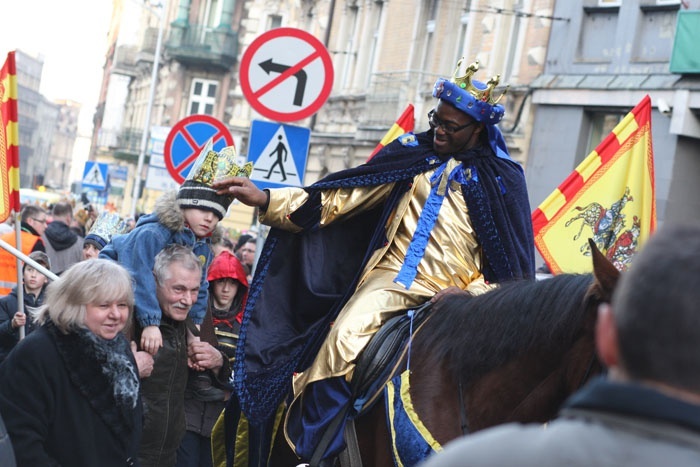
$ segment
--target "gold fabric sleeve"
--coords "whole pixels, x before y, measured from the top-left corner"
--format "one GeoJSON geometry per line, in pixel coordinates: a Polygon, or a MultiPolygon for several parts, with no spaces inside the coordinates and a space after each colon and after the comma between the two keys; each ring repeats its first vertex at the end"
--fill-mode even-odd
{"type": "MultiPolygon", "coordinates": [[[[320,222],[321,227],[342,218],[349,218],[356,214],[372,208],[382,201],[393,188],[393,184],[370,187],[346,189],[326,190],[322,192],[320,222]]],[[[293,232],[298,232],[302,229],[290,220],[289,216],[305,203],[309,197],[307,192],[301,188],[281,188],[270,190],[270,200],[268,209],[260,214],[259,221],[263,224],[293,232]]]]}

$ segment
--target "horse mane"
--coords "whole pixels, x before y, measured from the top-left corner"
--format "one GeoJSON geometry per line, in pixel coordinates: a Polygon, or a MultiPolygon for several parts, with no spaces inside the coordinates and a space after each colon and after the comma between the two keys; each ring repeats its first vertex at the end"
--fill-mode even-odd
{"type": "Polygon", "coordinates": [[[436,365],[444,364],[467,385],[492,370],[527,352],[536,351],[540,353],[563,352],[568,349],[581,331],[583,319],[588,307],[587,293],[593,282],[592,274],[562,274],[542,281],[518,281],[502,284],[497,288],[478,296],[464,294],[448,295],[435,304],[431,316],[416,337],[414,343],[414,350],[423,352],[426,359],[436,365]]]}

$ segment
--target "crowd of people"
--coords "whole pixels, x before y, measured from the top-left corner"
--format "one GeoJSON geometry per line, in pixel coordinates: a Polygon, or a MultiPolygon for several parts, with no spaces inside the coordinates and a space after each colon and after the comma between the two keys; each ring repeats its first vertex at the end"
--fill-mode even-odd
{"type": "MultiPolygon", "coordinates": [[[[6,372],[0,387],[0,419],[7,419],[7,436],[4,424],[0,425],[0,459],[9,459],[4,465],[87,465],[198,466],[212,465],[210,443],[211,431],[231,392],[231,362],[234,357],[247,294],[249,269],[235,253],[235,244],[218,225],[233,198],[218,195],[197,181],[189,180],[176,192],[160,197],[153,213],[139,217],[134,224],[112,212],[94,213],[87,226],[77,227],[71,201],[60,202],[48,209],[30,203],[20,213],[22,228],[21,251],[30,258],[22,265],[22,281],[0,299],[0,364],[6,372]],[[66,440],[76,427],[84,423],[83,434],[66,440]],[[33,365],[43,352],[53,355],[39,365],[33,365]],[[22,287],[23,307],[18,304],[18,287],[22,287]],[[198,202],[208,199],[209,207],[200,210],[198,202]],[[41,269],[58,276],[53,282],[41,269]],[[42,386],[42,391],[32,391],[34,385],[42,386]]],[[[3,262],[15,264],[14,256],[2,250],[3,262]]],[[[13,275],[5,270],[4,285],[12,285],[13,275]]],[[[14,229],[3,236],[14,247],[14,229]]],[[[242,242],[254,237],[244,235],[242,242]]]]}
{"type": "MultiPolygon", "coordinates": [[[[507,281],[535,279],[534,241],[523,168],[511,159],[498,125],[505,111],[495,93],[497,76],[485,84],[474,79],[478,62],[434,83],[435,108],[428,113],[428,131],[400,136],[365,164],[330,175],[308,187],[259,190],[249,178],[250,171],[237,165],[233,147],[215,150],[208,143],[178,191],[160,196],[153,211],[132,221],[114,213],[75,208],[71,202],[57,202],[50,210],[27,204],[20,213],[23,263],[19,285],[13,255],[0,251],[5,296],[0,299],[0,460],[4,465],[139,466],[192,467],[237,462],[252,466],[266,465],[282,409],[289,411],[281,429],[301,462],[328,466],[345,447],[344,426],[353,415],[352,384],[357,358],[384,322],[408,310],[452,293],[482,294],[507,281]],[[254,236],[227,237],[219,225],[234,199],[258,209],[260,222],[271,227],[263,247],[254,236]],[[212,438],[218,427],[226,435],[223,445],[212,438]]],[[[694,292],[700,289],[700,225],[663,227],[640,253],[638,262],[626,273],[611,302],[600,307],[596,340],[599,358],[609,369],[608,376],[580,389],[546,431],[533,427],[506,426],[458,440],[427,460],[427,465],[586,464],[655,465],[671,458],[674,465],[696,465],[700,459],[700,389],[693,375],[700,325],[694,314],[694,292]]],[[[14,230],[1,237],[14,245],[14,230]]]]}

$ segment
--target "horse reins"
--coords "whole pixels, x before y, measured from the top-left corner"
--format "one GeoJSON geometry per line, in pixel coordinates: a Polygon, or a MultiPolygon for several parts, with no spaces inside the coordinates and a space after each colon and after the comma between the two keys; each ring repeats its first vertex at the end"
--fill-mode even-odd
{"type": "Polygon", "coordinates": [[[595,351],[593,351],[592,354],[591,358],[585,373],[584,374],[580,382],[576,388],[576,390],[580,389],[585,383],[588,379],[593,369],[594,364],[597,360],[595,351]]]}
{"type": "Polygon", "coordinates": [[[460,427],[463,435],[469,434],[469,427],[464,399],[463,392],[463,387],[461,378],[458,378],[458,393],[460,409],[460,427]]]}

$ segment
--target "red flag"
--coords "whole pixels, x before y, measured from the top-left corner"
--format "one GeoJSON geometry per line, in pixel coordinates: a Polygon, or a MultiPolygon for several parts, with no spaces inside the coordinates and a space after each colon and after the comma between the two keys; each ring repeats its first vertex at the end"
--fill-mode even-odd
{"type": "Polygon", "coordinates": [[[535,244],[552,273],[571,272],[590,272],[591,266],[588,238],[592,238],[600,250],[621,270],[625,270],[634,255],[656,228],[653,155],[651,132],[651,101],[648,94],[613,130],[532,214],[535,244]]]}
{"type": "Polygon", "coordinates": [[[413,131],[415,125],[414,108],[413,104],[408,104],[406,108],[401,115],[387,132],[368,158],[368,160],[372,159],[382,148],[403,134],[413,131]]]}
{"type": "Polygon", "coordinates": [[[17,84],[15,58],[15,52],[9,52],[6,60],[0,71],[0,222],[4,222],[12,212],[20,212],[19,183],[19,140],[17,98],[17,84]]]}

